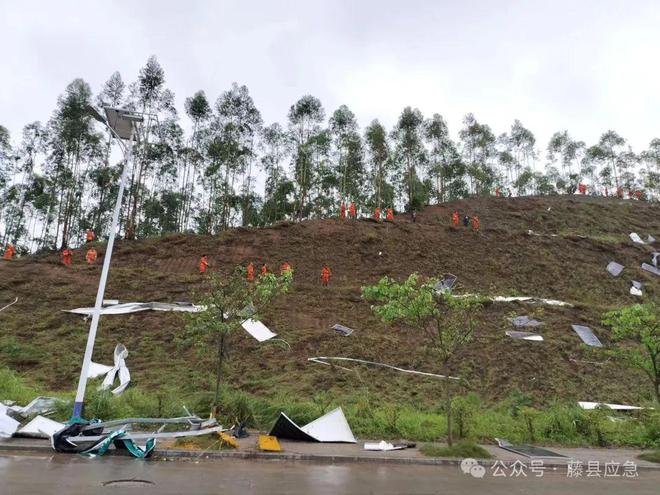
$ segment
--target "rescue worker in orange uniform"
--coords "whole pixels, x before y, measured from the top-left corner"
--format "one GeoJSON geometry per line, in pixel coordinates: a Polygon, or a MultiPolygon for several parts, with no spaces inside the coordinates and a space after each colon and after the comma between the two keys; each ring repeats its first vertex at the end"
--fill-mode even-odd
{"type": "Polygon", "coordinates": [[[252,262],[250,262],[247,267],[247,279],[250,283],[251,282],[254,280],[254,266],[252,262]]]}
{"type": "Polygon", "coordinates": [[[637,190],[636,192],[635,190],[635,196],[637,200],[641,200],[642,195],[641,191],[637,190]]]}
{"type": "Polygon", "coordinates": [[[387,208],[386,216],[386,220],[390,222],[392,222],[394,221],[393,210],[392,208],[387,208]]]}
{"type": "Polygon", "coordinates": [[[288,262],[285,262],[281,265],[280,270],[280,274],[282,275],[286,273],[286,272],[290,272],[293,270],[288,262]]]}
{"type": "Polygon", "coordinates": [[[72,261],[73,251],[68,248],[65,248],[62,252],[62,261],[65,266],[70,266],[72,265],[72,261]]]}
{"type": "Polygon", "coordinates": [[[94,232],[90,229],[89,229],[86,234],[86,243],[93,242],[95,238],[95,236],[94,232]]]}
{"type": "Polygon", "coordinates": [[[374,211],[374,217],[377,222],[380,222],[381,218],[381,211],[380,207],[376,207],[374,211]]]}
{"type": "Polygon", "coordinates": [[[86,255],[86,259],[87,263],[91,265],[95,263],[97,258],[97,252],[94,248],[90,248],[87,252],[86,255]]]}
{"type": "Polygon", "coordinates": [[[452,215],[452,223],[454,226],[458,226],[459,224],[459,215],[457,211],[454,211],[452,215]]]}
{"type": "Polygon", "coordinates": [[[321,271],[321,275],[322,283],[323,286],[328,286],[331,274],[331,272],[329,268],[325,265],[324,265],[321,271]]]}
{"type": "Polygon", "coordinates": [[[355,219],[356,217],[356,208],[355,203],[351,202],[349,208],[349,214],[352,219],[355,219]]]}
{"type": "Polygon", "coordinates": [[[501,197],[501,190],[499,186],[497,188],[496,186],[495,193],[496,197],[501,197]]]}
{"type": "Polygon", "coordinates": [[[263,264],[261,268],[261,276],[263,276],[267,274],[268,272],[266,264],[263,264]]]}
{"type": "Polygon", "coordinates": [[[477,216],[473,216],[471,220],[472,228],[472,230],[476,232],[477,231],[479,230],[480,223],[478,218],[477,216]]]}
{"type": "Polygon", "coordinates": [[[204,274],[206,272],[208,265],[208,259],[206,254],[203,254],[200,259],[199,266],[199,270],[200,274],[204,274]]]}
{"type": "Polygon", "coordinates": [[[340,208],[340,218],[341,220],[345,220],[346,218],[346,207],[345,203],[342,202],[340,208]]]}
{"type": "Polygon", "coordinates": [[[4,254],[3,257],[4,260],[11,260],[13,257],[15,253],[15,249],[12,244],[9,244],[6,249],[4,254]]]}

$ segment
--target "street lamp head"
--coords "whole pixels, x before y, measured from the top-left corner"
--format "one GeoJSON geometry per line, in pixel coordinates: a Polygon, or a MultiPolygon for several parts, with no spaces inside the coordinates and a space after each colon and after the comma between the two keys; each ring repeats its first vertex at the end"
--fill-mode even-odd
{"type": "Polygon", "coordinates": [[[112,128],[119,138],[127,140],[136,138],[136,136],[133,132],[134,127],[135,127],[144,120],[142,114],[128,110],[106,107],[104,108],[107,120],[107,125],[112,128]]]}

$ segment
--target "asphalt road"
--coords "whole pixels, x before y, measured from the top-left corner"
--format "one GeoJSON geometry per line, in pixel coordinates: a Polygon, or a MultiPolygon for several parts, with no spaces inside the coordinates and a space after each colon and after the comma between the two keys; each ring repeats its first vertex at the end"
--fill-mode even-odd
{"type": "Polygon", "coordinates": [[[15,495],[64,494],[70,495],[111,494],[115,495],[128,494],[191,494],[328,494],[472,494],[476,493],[503,494],[573,494],[598,495],[613,494],[658,495],[660,485],[660,471],[639,470],[637,478],[630,479],[618,478],[567,478],[564,471],[546,472],[539,478],[529,473],[527,477],[494,477],[487,471],[484,478],[477,479],[463,473],[458,466],[382,465],[367,463],[335,464],[315,464],[300,462],[241,460],[184,461],[144,460],[111,456],[89,459],[74,455],[16,455],[2,454],[0,458],[0,495],[15,495]]]}

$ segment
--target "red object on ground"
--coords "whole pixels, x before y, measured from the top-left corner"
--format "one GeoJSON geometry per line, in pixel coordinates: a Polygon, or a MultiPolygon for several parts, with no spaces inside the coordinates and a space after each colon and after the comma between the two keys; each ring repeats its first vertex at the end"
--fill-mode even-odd
{"type": "Polygon", "coordinates": [[[254,267],[253,263],[249,263],[247,267],[247,280],[250,282],[254,280],[254,267]]]}
{"type": "Polygon", "coordinates": [[[93,264],[96,262],[97,256],[97,251],[93,248],[92,248],[87,251],[86,256],[86,260],[88,264],[93,264]]]}
{"type": "Polygon", "coordinates": [[[200,274],[204,274],[206,272],[208,265],[208,259],[206,255],[203,255],[200,260],[199,267],[200,274]]]}
{"type": "Polygon", "coordinates": [[[72,265],[72,261],[73,251],[67,248],[62,251],[62,260],[63,264],[67,266],[71,266],[72,265]]]}
{"type": "Polygon", "coordinates": [[[454,226],[458,226],[459,224],[459,215],[457,211],[454,211],[452,215],[452,223],[454,226]]]}
{"type": "Polygon", "coordinates": [[[321,271],[322,284],[325,286],[329,285],[329,281],[331,274],[331,273],[330,269],[326,266],[324,266],[321,271]]]}

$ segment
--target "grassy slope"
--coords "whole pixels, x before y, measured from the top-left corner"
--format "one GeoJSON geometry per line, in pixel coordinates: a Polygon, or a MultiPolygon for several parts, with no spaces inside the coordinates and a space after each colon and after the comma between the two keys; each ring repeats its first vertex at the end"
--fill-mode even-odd
{"type": "MultiPolygon", "coordinates": [[[[295,269],[294,291],[263,312],[263,321],[292,345],[289,353],[277,344],[259,344],[244,333],[234,335],[230,379],[232,386],[263,397],[286,396],[309,400],[320,390],[347,402],[365,391],[401,404],[420,406],[437,402],[438,384],[426,380],[373,369],[352,373],[307,363],[307,356],[345,356],[374,360],[433,372],[418,334],[380,324],[360,297],[360,287],[387,275],[402,278],[414,271],[430,276],[450,272],[459,276],[459,291],[498,295],[535,295],[573,302],[576,308],[554,308],[516,304],[489,305],[483,310],[482,338],[474,343],[461,371],[475,391],[487,398],[498,400],[518,388],[544,403],[555,398],[635,403],[649,396],[643,377],[602,360],[602,353],[584,349],[569,324],[589,324],[606,345],[608,334],[598,323],[605,310],[639,301],[628,294],[631,278],[645,283],[645,300],[660,300],[660,279],[638,269],[652,248],[634,245],[627,236],[631,231],[660,237],[660,205],[583,197],[501,199],[477,198],[425,209],[413,225],[406,216],[397,217],[395,225],[329,220],[280,225],[264,229],[237,229],[216,237],[180,236],[117,244],[106,297],[129,301],[188,301],[204,284],[195,267],[201,254],[208,254],[212,270],[227,273],[238,263],[266,263],[273,268],[288,260],[295,269]],[[528,314],[545,322],[543,343],[514,341],[504,336],[507,315],[528,314]],[[482,231],[477,234],[448,226],[450,213],[454,208],[480,216],[482,231]],[[604,270],[612,258],[627,266],[622,276],[614,280],[604,270]],[[329,289],[319,285],[321,263],[328,263],[334,274],[329,289]],[[338,322],[356,329],[352,337],[341,337],[328,328],[338,322]],[[558,236],[529,236],[527,230],[558,236]]],[[[0,314],[0,364],[17,370],[31,381],[49,389],[68,390],[74,389],[89,324],[60,310],[93,304],[101,266],[83,266],[84,252],[76,250],[73,268],[62,267],[55,253],[0,264],[0,304],[18,295],[19,303],[0,314]]],[[[134,383],[145,389],[175,391],[182,394],[211,388],[211,360],[176,342],[185,322],[177,314],[148,313],[103,318],[93,360],[110,364],[113,346],[120,341],[130,349],[128,361],[134,383]]]]}

